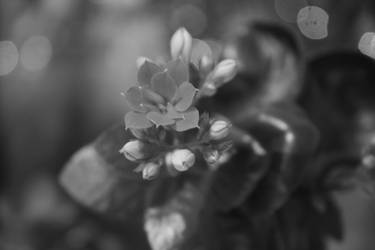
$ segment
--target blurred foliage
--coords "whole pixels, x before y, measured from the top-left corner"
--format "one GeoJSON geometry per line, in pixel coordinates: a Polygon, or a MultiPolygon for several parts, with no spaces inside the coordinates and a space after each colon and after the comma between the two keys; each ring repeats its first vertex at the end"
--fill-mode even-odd
{"type": "MultiPolygon", "coordinates": [[[[99,208],[117,216],[113,218],[91,210],[74,201],[57,185],[57,175],[66,161],[77,149],[93,140],[99,133],[118,121],[127,109],[119,93],[135,84],[136,57],[143,56],[154,58],[166,51],[166,39],[179,26],[184,25],[196,36],[207,39],[220,50],[219,40],[225,41],[239,51],[238,55],[243,67],[238,77],[220,91],[213,102],[202,103],[206,108],[222,112],[244,129],[258,135],[272,153],[272,159],[252,159],[247,153],[240,150],[234,161],[240,163],[236,172],[225,165],[214,181],[220,190],[212,189],[212,196],[217,203],[229,205],[219,211],[203,211],[199,227],[209,236],[199,240],[212,249],[249,249],[321,249],[328,238],[343,239],[342,222],[332,190],[344,190],[352,185],[351,177],[359,162],[359,151],[373,134],[374,61],[354,52],[361,34],[375,28],[374,1],[368,0],[359,2],[347,0],[308,1],[325,9],[330,16],[328,39],[320,41],[309,40],[300,34],[296,25],[282,21],[275,12],[274,1],[212,1],[93,0],[89,1],[59,0],[0,0],[1,40],[10,40],[17,46],[20,58],[16,67],[10,74],[0,77],[0,141],[1,187],[0,208],[1,214],[0,249],[148,249],[137,203],[142,203],[140,197],[150,185],[139,184],[137,179],[130,182],[107,183],[103,190],[94,189],[91,196],[85,196],[85,205],[100,204],[99,208]],[[262,125],[259,110],[288,122],[301,137],[315,138],[315,131],[305,121],[311,120],[321,134],[318,150],[311,161],[294,155],[284,154],[278,150],[283,142],[282,134],[273,128],[262,125]],[[52,47],[52,57],[41,70],[30,70],[24,45],[29,38],[36,36],[47,38],[52,47]],[[115,197],[110,206],[102,199],[114,187],[127,189],[129,193],[110,192],[115,197]],[[224,242],[208,240],[218,233],[224,242]],[[237,182],[225,180],[229,172],[237,182]],[[299,108],[283,102],[298,102],[299,108]],[[125,219],[131,214],[135,216],[133,222],[125,219]],[[122,209],[124,201],[129,210],[122,209]],[[284,32],[284,26],[292,31],[284,32]],[[274,53],[265,53],[271,48],[274,53]]],[[[102,168],[87,160],[97,156],[108,165],[119,165],[124,159],[114,158],[110,152],[117,152],[126,139],[122,129],[112,129],[109,142],[104,135],[79,153],[91,154],[90,158],[78,159],[73,157],[71,161],[83,161],[84,169],[102,168]]],[[[356,239],[348,238],[353,242],[364,241],[354,249],[372,249],[373,243],[371,236],[374,225],[366,224],[366,228],[353,228],[359,232],[356,239]]],[[[182,184],[161,183],[155,190],[168,196],[175,194],[182,184]]],[[[87,177],[94,188],[98,180],[92,179],[83,172],[76,188],[84,193],[91,187],[79,182],[87,177]]],[[[304,139],[310,143],[299,143],[298,149],[310,156],[314,142],[304,139]]],[[[41,54],[30,54],[42,63],[43,47],[41,54]]],[[[152,204],[161,204],[166,198],[160,197],[152,204]]],[[[114,182],[120,175],[108,172],[114,182]]],[[[362,220],[369,221],[375,219],[372,214],[362,220]]],[[[346,226],[347,236],[351,229],[346,226]]]]}

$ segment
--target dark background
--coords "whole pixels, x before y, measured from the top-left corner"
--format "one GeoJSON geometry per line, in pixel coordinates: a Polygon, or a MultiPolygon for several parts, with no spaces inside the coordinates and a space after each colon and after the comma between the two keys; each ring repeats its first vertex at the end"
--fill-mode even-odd
{"type": "MultiPolygon", "coordinates": [[[[179,26],[184,26],[196,37],[209,40],[214,46],[222,46],[218,41],[229,41],[250,20],[267,20],[282,23],[290,28],[301,42],[303,54],[308,58],[331,51],[344,50],[357,50],[358,41],[364,32],[375,31],[375,3],[371,0],[347,0],[305,1],[324,8],[330,17],[328,38],[321,40],[310,40],[300,33],[295,23],[284,20],[277,13],[274,0],[221,1],[215,0],[188,1],[144,0],[0,0],[1,21],[0,40],[12,42],[17,48],[18,61],[13,71],[0,75],[0,132],[1,196],[0,200],[1,222],[4,226],[0,236],[0,249],[34,249],[34,245],[46,249],[57,249],[56,244],[44,245],[42,238],[48,235],[42,225],[48,224],[50,237],[62,236],[60,230],[73,222],[80,212],[61,191],[55,179],[63,165],[73,152],[96,137],[100,132],[122,118],[127,108],[121,93],[136,82],[136,57],[145,56],[156,59],[159,55],[166,56],[168,52],[169,37],[179,26]]],[[[332,249],[374,249],[375,211],[373,201],[358,190],[347,194],[338,194],[337,198],[343,209],[346,237],[343,243],[332,242],[332,249]]],[[[120,243],[116,243],[116,239],[101,233],[104,239],[98,249],[119,249],[120,243]]],[[[87,228],[96,228],[85,221],[80,238],[84,237],[87,228]]],[[[300,1],[288,1],[291,6],[300,1]]],[[[66,235],[69,242],[69,230],[66,235]]]]}

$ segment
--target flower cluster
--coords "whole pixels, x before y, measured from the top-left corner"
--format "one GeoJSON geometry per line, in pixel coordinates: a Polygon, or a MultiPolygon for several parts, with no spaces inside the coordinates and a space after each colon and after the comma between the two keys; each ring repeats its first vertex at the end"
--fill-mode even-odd
{"type": "Polygon", "coordinates": [[[193,39],[186,29],[181,28],[172,36],[170,45],[172,60],[165,63],[158,63],[146,58],[139,60],[137,79],[139,85],[129,88],[125,95],[128,105],[132,110],[125,115],[125,125],[137,139],[126,143],[120,151],[128,160],[141,163],[135,171],[141,171],[144,179],[151,179],[159,174],[162,166],[166,164],[168,172],[172,175],[187,170],[193,166],[196,160],[195,151],[199,151],[210,166],[214,165],[228,148],[229,143],[227,138],[229,133],[230,122],[223,120],[210,120],[207,115],[201,115],[195,105],[200,98],[213,95],[221,85],[231,80],[236,74],[236,62],[229,59],[216,63],[209,45],[200,39],[193,39]]]}

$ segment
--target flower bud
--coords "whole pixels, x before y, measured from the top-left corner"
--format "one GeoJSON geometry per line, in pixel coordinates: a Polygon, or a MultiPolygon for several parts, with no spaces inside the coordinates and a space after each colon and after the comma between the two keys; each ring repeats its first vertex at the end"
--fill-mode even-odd
{"type": "Polygon", "coordinates": [[[219,140],[224,138],[228,136],[230,127],[231,125],[227,122],[223,120],[217,120],[211,125],[209,133],[210,133],[210,137],[215,140],[219,140]]]}
{"type": "Polygon", "coordinates": [[[181,55],[184,59],[189,60],[191,52],[192,46],[192,38],[188,31],[184,28],[179,28],[173,35],[171,39],[170,45],[172,58],[177,59],[181,55]]]}
{"type": "Polygon", "coordinates": [[[119,152],[123,154],[128,160],[133,161],[137,161],[145,159],[147,157],[146,150],[146,144],[141,141],[137,140],[133,140],[128,142],[121,148],[119,152]]]}
{"type": "Polygon", "coordinates": [[[180,149],[173,151],[171,155],[169,160],[175,169],[182,172],[187,170],[194,165],[195,161],[195,156],[190,150],[184,149],[180,149]]]}
{"type": "Polygon", "coordinates": [[[205,56],[202,57],[199,62],[199,70],[204,73],[207,73],[211,71],[213,66],[213,61],[211,57],[205,55],[205,56]]]}
{"type": "Polygon", "coordinates": [[[142,171],[142,175],[143,179],[150,180],[155,178],[159,173],[159,172],[161,165],[153,162],[150,162],[145,164],[143,169],[142,171]]]}
{"type": "Polygon", "coordinates": [[[217,88],[213,82],[208,82],[204,83],[200,91],[200,94],[204,96],[212,96],[216,94],[217,90],[217,88]]]}
{"type": "Polygon", "coordinates": [[[208,164],[214,164],[219,160],[220,156],[219,152],[216,150],[208,150],[204,152],[203,155],[204,158],[208,164]]]}
{"type": "Polygon", "coordinates": [[[230,59],[226,59],[217,64],[213,71],[211,76],[211,80],[218,86],[231,80],[236,75],[237,71],[236,63],[234,60],[230,59]]]}

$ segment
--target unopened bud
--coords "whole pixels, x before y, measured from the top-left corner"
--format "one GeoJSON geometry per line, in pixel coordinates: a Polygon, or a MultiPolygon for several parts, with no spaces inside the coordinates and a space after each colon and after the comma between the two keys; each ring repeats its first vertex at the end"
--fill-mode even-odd
{"type": "Polygon", "coordinates": [[[195,156],[190,150],[184,149],[180,149],[173,151],[171,155],[169,160],[175,169],[182,172],[187,170],[193,166],[195,162],[195,156]]]}
{"type": "Polygon", "coordinates": [[[145,57],[138,57],[136,60],[136,64],[138,69],[147,61],[149,61],[149,59],[145,57]]]}
{"type": "Polygon", "coordinates": [[[123,154],[128,160],[133,161],[137,161],[145,159],[147,157],[146,150],[146,144],[141,141],[137,140],[133,140],[128,142],[121,148],[119,152],[123,154]]]}
{"type": "Polygon", "coordinates": [[[208,82],[204,83],[200,91],[201,95],[206,96],[212,96],[216,94],[217,90],[217,88],[213,82],[208,82]]]}
{"type": "Polygon", "coordinates": [[[185,59],[189,60],[191,52],[192,46],[192,38],[189,32],[184,28],[179,28],[173,35],[171,39],[170,45],[172,58],[176,59],[181,56],[185,59]]]}
{"type": "Polygon", "coordinates": [[[148,162],[150,163],[146,163],[142,171],[142,175],[143,179],[150,180],[155,178],[159,173],[159,172],[161,165],[153,162],[148,162]]]}
{"type": "Polygon", "coordinates": [[[210,137],[215,140],[219,140],[224,138],[228,136],[231,125],[227,122],[223,120],[217,120],[211,125],[209,133],[210,133],[210,137]]]}
{"type": "Polygon", "coordinates": [[[211,57],[205,55],[205,56],[202,57],[199,62],[199,70],[204,73],[207,73],[211,71],[213,66],[213,61],[211,57]]]}
{"type": "Polygon", "coordinates": [[[219,160],[220,156],[219,152],[216,150],[209,150],[205,152],[204,152],[203,156],[207,163],[210,164],[214,164],[219,160]]]}
{"type": "Polygon", "coordinates": [[[211,80],[218,86],[229,81],[234,78],[237,72],[236,62],[234,60],[230,59],[226,59],[217,64],[213,71],[211,76],[211,80]]]}

